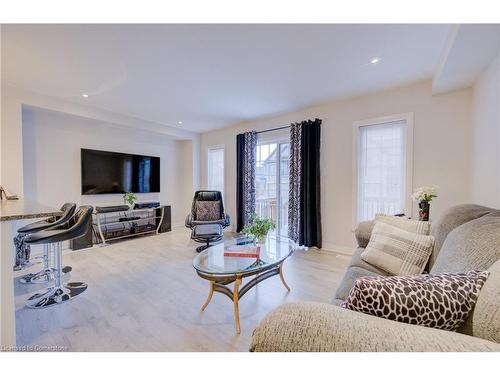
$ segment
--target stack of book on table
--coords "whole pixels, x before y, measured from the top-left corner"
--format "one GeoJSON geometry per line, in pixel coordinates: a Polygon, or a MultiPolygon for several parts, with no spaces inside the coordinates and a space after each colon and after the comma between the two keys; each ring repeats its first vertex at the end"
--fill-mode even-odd
{"type": "Polygon", "coordinates": [[[224,251],[224,256],[228,257],[232,257],[255,258],[259,258],[260,252],[260,246],[249,243],[251,244],[237,245],[237,244],[226,247],[224,251]]]}

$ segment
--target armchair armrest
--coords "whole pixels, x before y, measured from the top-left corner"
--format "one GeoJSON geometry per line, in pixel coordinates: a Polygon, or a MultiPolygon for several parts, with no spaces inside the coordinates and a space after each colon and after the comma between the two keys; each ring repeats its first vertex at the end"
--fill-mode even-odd
{"type": "Polygon", "coordinates": [[[191,223],[192,226],[202,225],[217,224],[224,226],[224,220],[220,219],[221,220],[202,220],[204,221],[197,220],[193,220],[191,223]]]}
{"type": "Polygon", "coordinates": [[[230,224],[230,216],[228,214],[224,214],[223,221],[224,219],[224,223],[223,225],[224,227],[228,227],[230,224]]]}
{"type": "Polygon", "coordinates": [[[364,221],[358,224],[354,231],[356,240],[358,244],[358,247],[364,248],[367,246],[370,239],[373,228],[374,228],[375,223],[374,219],[369,221],[364,221]]]}
{"type": "Polygon", "coordinates": [[[193,215],[189,214],[186,216],[185,223],[185,227],[186,227],[191,229],[192,227],[192,216],[193,215]]]}
{"type": "Polygon", "coordinates": [[[352,311],[337,306],[321,303],[306,302],[302,303],[293,303],[282,305],[266,316],[253,333],[250,351],[265,351],[269,352],[282,351],[326,351],[351,352],[374,351],[399,352],[414,351],[418,352],[433,351],[500,351],[500,344],[482,339],[453,332],[396,322],[352,311]]]}

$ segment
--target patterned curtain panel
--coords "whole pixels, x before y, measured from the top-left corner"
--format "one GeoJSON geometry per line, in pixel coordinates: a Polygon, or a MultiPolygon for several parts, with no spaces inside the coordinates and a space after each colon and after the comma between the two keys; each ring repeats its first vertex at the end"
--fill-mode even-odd
{"type": "Polygon", "coordinates": [[[256,131],[246,132],[247,133],[237,135],[237,230],[239,233],[248,222],[255,210],[255,165],[256,155],[257,135],[256,131]]]}
{"type": "Polygon", "coordinates": [[[288,219],[288,237],[295,242],[298,242],[299,236],[300,199],[301,174],[301,135],[302,127],[300,123],[293,123],[290,128],[290,162],[289,185],[289,196],[288,219]]]}
{"type": "Polygon", "coordinates": [[[321,133],[321,119],[314,119],[291,125],[290,143],[290,171],[289,204],[289,238],[302,246],[322,248],[321,214],[320,155],[321,133]]]}

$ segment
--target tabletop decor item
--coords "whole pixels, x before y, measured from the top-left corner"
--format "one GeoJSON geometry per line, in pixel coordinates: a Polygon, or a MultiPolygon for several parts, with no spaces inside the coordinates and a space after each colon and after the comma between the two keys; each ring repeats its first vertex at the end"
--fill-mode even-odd
{"type": "Polygon", "coordinates": [[[133,208],[134,204],[137,200],[138,199],[136,195],[134,193],[130,192],[126,192],[123,196],[124,202],[126,204],[130,207],[133,208]]]}
{"type": "Polygon", "coordinates": [[[234,244],[236,245],[226,247],[224,252],[224,256],[229,257],[239,257],[254,258],[258,259],[260,254],[260,246],[258,245],[248,244],[244,245],[234,244]]]}
{"type": "Polygon", "coordinates": [[[430,205],[431,201],[438,196],[439,186],[435,185],[429,185],[427,186],[423,186],[416,189],[412,195],[412,199],[418,202],[419,206],[419,221],[429,221],[430,205]]]}
{"type": "Polygon", "coordinates": [[[272,219],[268,218],[261,218],[255,213],[253,213],[250,220],[250,224],[245,226],[242,231],[242,233],[255,238],[256,242],[260,244],[265,238],[270,230],[274,230],[276,227],[276,223],[272,219]]]}

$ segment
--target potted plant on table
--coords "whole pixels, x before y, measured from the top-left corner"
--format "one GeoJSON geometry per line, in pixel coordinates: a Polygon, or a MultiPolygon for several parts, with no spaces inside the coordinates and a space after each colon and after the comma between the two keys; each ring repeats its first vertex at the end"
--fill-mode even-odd
{"type": "Polygon", "coordinates": [[[137,196],[133,193],[131,192],[127,192],[123,195],[124,203],[126,204],[131,208],[133,208],[134,204],[137,200],[137,196]]]}
{"type": "Polygon", "coordinates": [[[254,237],[257,243],[261,244],[264,242],[267,235],[270,230],[274,230],[276,227],[276,223],[272,219],[268,218],[261,218],[255,213],[251,215],[250,224],[245,226],[242,231],[245,235],[254,237]]]}
{"type": "Polygon", "coordinates": [[[412,199],[418,202],[419,208],[419,221],[429,221],[430,205],[431,201],[438,196],[439,186],[435,185],[430,185],[428,186],[423,186],[416,189],[412,195],[412,199]]]}

